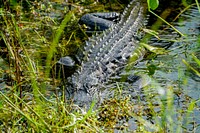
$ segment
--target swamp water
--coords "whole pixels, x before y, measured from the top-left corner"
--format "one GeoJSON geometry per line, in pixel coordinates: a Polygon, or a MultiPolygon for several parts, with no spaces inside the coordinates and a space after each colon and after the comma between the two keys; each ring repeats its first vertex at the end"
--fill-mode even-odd
{"type": "MultiPolygon", "coordinates": [[[[150,41],[150,46],[153,42],[153,45],[161,46],[166,43],[170,43],[171,47],[168,48],[168,53],[163,55],[159,55],[152,60],[148,60],[145,67],[138,65],[138,70],[142,72],[151,68],[149,67],[153,68],[154,73],[150,76],[152,80],[145,91],[145,95],[149,98],[147,102],[151,101],[153,107],[155,112],[159,112],[166,115],[165,119],[161,116],[154,116],[154,120],[148,119],[154,124],[159,124],[162,128],[162,121],[166,121],[167,129],[172,128],[169,130],[175,131],[200,132],[200,77],[184,64],[184,60],[187,62],[198,71],[200,70],[200,66],[191,58],[193,53],[199,60],[200,56],[200,14],[196,6],[191,6],[185,13],[181,14],[177,22],[173,22],[173,25],[185,36],[179,37],[172,28],[165,29],[163,33],[160,33],[161,40],[154,38],[150,41]],[[189,109],[193,103],[195,103],[193,109],[189,113],[189,109]],[[160,107],[156,108],[157,104],[160,107]]],[[[130,128],[134,129],[134,124],[130,121],[132,127],[130,128]]],[[[144,60],[141,64],[145,64],[144,60]]],[[[152,128],[151,130],[156,131],[152,128]]]]}

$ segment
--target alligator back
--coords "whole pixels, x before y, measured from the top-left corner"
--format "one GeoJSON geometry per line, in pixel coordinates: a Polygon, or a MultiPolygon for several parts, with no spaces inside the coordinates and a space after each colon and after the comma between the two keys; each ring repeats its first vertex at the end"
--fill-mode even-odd
{"type": "Polygon", "coordinates": [[[124,68],[127,63],[128,59],[132,56],[133,52],[139,45],[138,35],[138,31],[142,28],[143,24],[144,14],[145,10],[143,4],[140,0],[133,0],[125,9],[123,13],[120,17],[120,21],[116,24],[111,26],[108,30],[106,30],[101,34],[93,36],[87,41],[84,50],[84,60],[79,70],[68,79],[69,84],[67,87],[68,92],[73,96],[75,100],[82,100],[86,97],[94,97],[95,94],[99,95],[101,88],[106,88],[106,84],[112,76],[116,75],[124,68]]]}

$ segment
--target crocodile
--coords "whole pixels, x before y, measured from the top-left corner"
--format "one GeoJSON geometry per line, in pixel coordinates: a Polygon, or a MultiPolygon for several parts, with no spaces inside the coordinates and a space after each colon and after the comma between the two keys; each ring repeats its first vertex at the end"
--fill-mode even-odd
{"type": "MultiPolygon", "coordinates": [[[[137,56],[137,60],[140,60],[143,55],[142,49],[141,52],[135,52],[138,54],[132,54],[139,46],[140,39],[138,36],[142,33],[141,29],[144,25],[144,17],[146,10],[144,2],[140,0],[132,0],[124,10],[120,16],[120,20],[116,23],[109,23],[109,29],[108,27],[102,32],[104,33],[94,35],[87,40],[85,44],[83,55],[84,55],[83,60],[81,63],[81,67],[70,77],[67,78],[66,93],[67,97],[72,98],[75,103],[84,105],[91,103],[91,101],[99,98],[103,89],[108,88],[107,83],[108,85],[113,76],[114,77],[119,74],[122,69],[124,69],[130,57],[137,56]]],[[[112,13],[111,16],[118,17],[118,14],[112,13]]]]}

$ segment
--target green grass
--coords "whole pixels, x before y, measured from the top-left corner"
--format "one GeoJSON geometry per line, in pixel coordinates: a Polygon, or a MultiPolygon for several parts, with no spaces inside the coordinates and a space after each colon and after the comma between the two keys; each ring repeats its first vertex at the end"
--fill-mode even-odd
{"type": "MultiPolygon", "coordinates": [[[[129,125],[128,121],[130,118],[134,119],[134,132],[178,132],[187,131],[187,126],[191,124],[191,118],[194,112],[198,107],[199,100],[195,101],[184,94],[178,87],[170,86],[163,88],[156,80],[149,76],[153,84],[145,87],[142,91],[143,95],[138,95],[135,100],[123,95],[123,87],[116,88],[115,95],[111,98],[106,100],[96,109],[94,101],[91,105],[88,111],[66,100],[64,96],[56,96],[56,88],[60,83],[60,79],[54,79],[50,70],[58,58],[62,56],[73,52],[77,47],[81,47],[82,43],[86,38],[77,25],[78,19],[83,13],[88,12],[85,8],[90,7],[95,11],[99,10],[104,11],[110,8],[118,10],[124,6],[115,4],[97,5],[93,4],[93,0],[82,3],[73,3],[74,9],[69,12],[62,10],[63,16],[63,21],[51,19],[49,10],[55,10],[48,3],[36,2],[36,6],[32,6],[29,2],[30,12],[23,9],[21,2],[13,4],[11,9],[1,7],[0,12],[1,26],[0,41],[5,43],[5,47],[1,45],[1,49],[6,51],[7,56],[6,60],[7,64],[2,64],[1,71],[1,77],[6,77],[10,80],[4,84],[1,83],[0,100],[0,130],[3,132],[112,132],[117,129],[125,132],[129,132],[129,125]],[[174,104],[176,96],[181,96],[185,100],[184,107],[177,108],[174,104]],[[42,15],[46,12],[46,16],[42,15]]],[[[198,75],[198,70],[190,65],[188,61],[183,60],[184,64],[190,69],[198,75]]],[[[194,55],[190,56],[199,67],[199,59],[194,55]]],[[[160,50],[156,48],[143,44],[150,49],[160,50]]]]}

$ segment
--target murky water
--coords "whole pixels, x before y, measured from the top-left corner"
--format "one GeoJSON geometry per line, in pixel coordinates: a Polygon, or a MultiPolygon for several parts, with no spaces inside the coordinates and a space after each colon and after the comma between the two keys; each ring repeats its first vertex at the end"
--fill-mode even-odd
{"type": "MultiPolygon", "coordinates": [[[[157,42],[155,38],[154,43],[158,45],[162,45],[162,43],[171,42],[171,46],[168,53],[169,54],[159,55],[154,59],[148,62],[147,66],[152,65],[156,67],[155,72],[151,77],[158,86],[154,87],[155,90],[162,95],[167,95],[167,89],[172,88],[174,92],[181,92],[181,94],[175,94],[174,101],[175,105],[174,109],[177,111],[186,109],[192,100],[197,101],[196,106],[193,113],[191,113],[189,118],[187,118],[184,112],[182,118],[184,118],[182,123],[185,127],[187,131],[193,131],[200,132],[200,112],[199,108],[200,102],[199,103],[200,97],[200,78],[190,69],[182,62],[185,60],[199,72],[200,65],[199,67],[192,58],[192,54],[196,55],[199,59],[200,45],[200,14],[196,6],[193,6],[181,15],[177,22],[172,23],[179,31],[186,36],[179,37],[175,34],[171,28],[165,30],[164,34],[161,34],[161,39],[164,39],[164,41],[157,40],[157,42]],[[186,124],[186,119],[189,124],[186,124]],[[157,89],[160,87],[162,89],[157,89]]],[[[174,119],[174,125],[178,124],[177,119],[177,115],[174,119]]]]}
{"type": "MultiPolygon", "coordinates": [[[[179,21],[174,23],[175,27],[185,35],[184,37],[177,38],[177,42],[174,42],[170,48],[169,47],[170,52],[164,55],[160,55],[154,60],[150,62],[158,67],[156,68],[158,68],[153,76],[153,78],[157,80],[157,82],[161,83],[165,85],[175,84],[178,87],[183,89],[188,95],[196,100],[200,98],[200,77],[199,77],[190,69],[184,64],[182,60],[184,59],[185,60],[192,66],[199,71],[199,67],[192,58],[192,54],[196,55],[198,58],[200,50],[199,48],[200,44],[199,40],[200,36],[199,34],[200,32],[200,15],[197,8],[195,7],[191,7],[188,11],[181,15],[179,21]]],[[[168,34],[170,35],[170,31],[168,34]]],[[[173,39],[173,35],[171,38],[173,39]]]]}
{"type": "MultiPolygon", "coordinates": [[[[136,74],[140,73],[144,76],[137,82],[132,84],[128,83],[121,83],[115,84],[113,88],[120,86],[118,88],[122,89],[122,95],[126,96],[130,95],[134,105],[141,105],[141,103],[148,106],[149,102],[153,103],[155,112],[162,112],[160,105],[167,104],[167,96],[169,92],[169,88],[173,92],[172,96],[174,99],[173,103],[172,108],[165,110],[167,114],[165,122],[170,124],[170,118],[174,122],[172,127],[176,132],[178,127],[180,127],[186,131],[191,131],[200,132],[200,94],[200,78],[189,68],[183,63],[183,60],[187,61],[188,63],[198,71],[200,70],[200,66],[191,58],[193,53],[198,59],[200,56],[200,34],[200,14],[196,6],[193,6],[187,10],[187,11],[180,15],[179,19],[175,22],[171,23],[185,36],[181,36],[172,29],[164,25],[164,31],[161,31],[160,36],[161,40],[154,38],[150,41],[149,40],[150,45],[162,46],[168,44],[172,45],[168,49],[168,53],[161,55],[157,55],[157,57],[149,60],[145,59],[137,64],[132,70],[127,73],[132,74],[136,74]],[[187,114],[187,111],[192,101],[196,101],[196,104],[191,114],[187,114]],[[148,75],[149,66],[153,67],[155,74],[148,76],[148,75]],[[141,87],[145,87],[143,90],[141,93],[141,87]],[[152,98],[148,99],[149,96],[152,96],[152,98]],[[179,119],[181,116],[182,120],[179,119]],[[160,107],[155,107],[158,105],[160,107]]],[[[161,125],[162,121],[159,115],[151,120],[147,114],[143,118],[152,122],[156,124],[155,120],[157,120],[157,124],[161,125]]],[[[136,129],[137,125],[134,121],[134,119],[129,120],[130,130],[136,129]]],[[[103,92],[106,95],[103,97],[112,97],[114,94],[114,92],[110,93],[110,90],[103,92]]]]}

